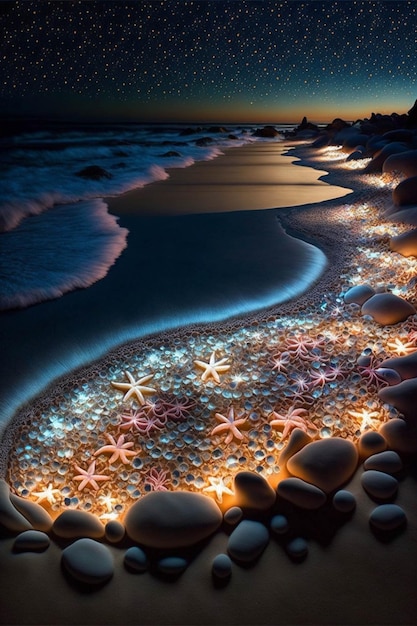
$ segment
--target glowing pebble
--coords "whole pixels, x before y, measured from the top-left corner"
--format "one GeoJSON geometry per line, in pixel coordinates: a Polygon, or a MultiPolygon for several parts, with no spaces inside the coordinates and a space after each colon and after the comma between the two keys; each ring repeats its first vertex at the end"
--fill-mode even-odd
{"type": "Polygon", "coordinates": [[[113,558],[108,548],[102,544],[89,538],[83,538],[76,541],[62,551],[62,563],[66,571],[75,579],[81,582],[92,585],[105,583],[113,576],[114,568],[113,558]]]}
{"type": "Polygon", "coordinates": [[[378,323],[384,326],[396,324],[405,320],[410,316],[416,313],[415,308],[407,301],[391,293],[377,293],[365,302],[361,309],[362,315],[369,315],[378,323]]]}
{"type": "Polygon", "coordinates": [[[307,444],[302,450],[291,457],[287,463],[287,469],[292,475],[312,484],[328,493],[338,488],[350,479],[355,471],[358,463],[358,454],[356,446],[350,441],[340,438],[335,437],[330,439],[325,439],[307,444]]]}
{"type": "Polygon", "coordinates": [[[215,532],[222,522],[222,513],[212,498],[192,492],[167,492],[151,492],[133,504],[127,513],[124,521],[127,534],[133,541],[146,546],[163,549],[191,546],[208,537],[215,532]]]}
{"type": "Polygon", "coordinates": [[[365,284],[363,285],[357,285],[349,289],[344,295],[344,299],[345,303],[350,304],[355,303],[353,304],[362,305],[371,297],[375,294],[375,290],[370,286],[365,284]]]}

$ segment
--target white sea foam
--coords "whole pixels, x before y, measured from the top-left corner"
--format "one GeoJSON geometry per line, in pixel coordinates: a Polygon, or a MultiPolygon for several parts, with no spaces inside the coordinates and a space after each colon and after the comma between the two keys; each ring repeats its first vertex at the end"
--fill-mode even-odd
{"type": "Polygon", "coordinates": [[[70,205],[58,206],[47,212],[26,220],[11,232],[3,233],[0,250],[0,310],[25,307],[46,300],[59,297],[71,290],[89,286],[106,275],[109,268],[125,248],[128,231],[117,224],[117,219],[107,212],[107,206],[102,200],[97,199],[70,205]]]}

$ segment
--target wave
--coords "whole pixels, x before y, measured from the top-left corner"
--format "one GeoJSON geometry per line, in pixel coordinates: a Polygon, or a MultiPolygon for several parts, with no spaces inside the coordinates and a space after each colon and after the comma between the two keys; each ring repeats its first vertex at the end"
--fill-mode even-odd
{"type": "Polygon", "coordinates": [[[0,310],[25,307],[43,301],[59,297],[71,290],[88,287],[105,276],[127,244],[128,230],[119,226],[115,217],[107,212],[107,206],[103,201],[96,199],[91,201],[65,206],[56,207],[46,214],[42,214],[25,221],[12,231],[2,235],[2,243],[0,251],[0,310]]]}

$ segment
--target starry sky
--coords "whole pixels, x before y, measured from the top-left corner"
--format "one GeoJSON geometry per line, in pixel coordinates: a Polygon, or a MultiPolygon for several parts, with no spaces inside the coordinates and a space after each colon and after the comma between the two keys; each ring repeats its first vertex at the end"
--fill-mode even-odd
{"type": "Polygon", "coordinates": [[[386,113],[408,111],[417,97],[417,3],[413,0],[272,1],[268,0],[138,0],[129,2],[117,0],[21,0],[0,2],[0,113],[140,121],[297,122],[306,114],[311,121],[326,122],[336,117],[352,120],[369,116],[372,111],[386,113]]]}

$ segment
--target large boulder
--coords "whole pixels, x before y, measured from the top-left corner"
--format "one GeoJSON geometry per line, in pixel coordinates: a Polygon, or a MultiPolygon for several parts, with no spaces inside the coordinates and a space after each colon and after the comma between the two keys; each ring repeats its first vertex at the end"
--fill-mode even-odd
{"type": "Polygon", "coordinates": [[[417,378],[413,378],[411,379],[407,379],[396,385],[383,388],[378,391],[378,395],[382,401],[395,407],[399,412],[403,414],[407,422],[411,426],[417,426],[417,415],[416,411],[417,401],[417,378]]]}
{"type": "Polygon", "coordinates": [[[191,492],[161,492],[150,492],[135,503],[128,511],[124,521],[127,535],[134,541],[149,547],[163,549],[187,547],[195,544],[207,538],[217,530],[222,521],[222,514],[214,500],[206,496],[191,492]]]}
{"type": "Polygon", "coordinates": [[[374,154],[372,159],[370,163],[363,169],[364,173],[382,173],[383,165],[386,159],[391,155],[401,153],[407,151],[407,145],[401,142],[391,142],[386,145],[374,154]]]}
{"type": "Polygon", "coordinates": [[[407,177],[416,176],[417,174],[417,150],[409,150],[407,151],[390,155],[385,161],[382,169],[383,173],[401,173],[407,177]]]}
{"type": "Polygon", "coordinates": [[[397,357],[392,357],[383,361],[380,365],[381,368],[388,368],[397,371],[403,380],[408,379],[417,378],[417,350],[405,356],[397,357]]]}
{"type": "Polygon", "coordinates": [[[391,250],[400,254],[405,257],[411,257],[409,256],[417,257],[417,229],[412,230],[390,238],[390,248],[391,250]]]}
{"type": "Polygon", "coordinates": [[[254,136],[262,138],[274,138],[280,135],[280,133],[272,126],[265,126],[264,128],[258,129],[254,132],[254,136]]]}
{"type": "Polygon", "coordinates": [[[392,193],[392,198],[395,205],[400,206],[410,205],[417,204],[417,176],[412,176],[400,182],[395,188],[392,193]]]}
{"type": "Polygon", "coordinates": [[[409,316],[413,315],[417,312],[412,305],[405,300],[394,294],[388,292],[386,293],[378,293],[371,297],[363,305],[361,311],[363,315],[367,315],[371,317],[377,322],[383,326],[396,324],[406,320],[409,316]]]}

